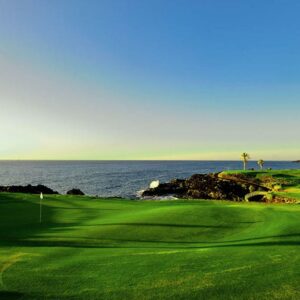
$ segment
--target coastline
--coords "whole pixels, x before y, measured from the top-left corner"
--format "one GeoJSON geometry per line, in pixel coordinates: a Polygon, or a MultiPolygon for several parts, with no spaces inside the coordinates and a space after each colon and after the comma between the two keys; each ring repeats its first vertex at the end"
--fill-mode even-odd
{"type": "MultiPolygon", "coordinates": [[[[288,203],[294,203],[300,201],[300,170],[252,170],[242,171],[234,170],[215,173],[194,174],[187,178],[176,178],[166,182],[157,182],[156,187],[149,187],[139,191],[133,196],[122,196],[114,195],[107,197],[108,196],[86,194],[74,186],[71,190],[65,191],[66,195],[88,196],[97,199],[121,199],[144,200],[161,200],[194,199],[221,200],[226,200],[240,202],[247,202],[251,201],[258,202],[279,203],[277,202],[288,203]]],[[[30,185],[24,185],[0,186],[0,192],[34,194],[61,194],[44,185],[30,185]]]]}

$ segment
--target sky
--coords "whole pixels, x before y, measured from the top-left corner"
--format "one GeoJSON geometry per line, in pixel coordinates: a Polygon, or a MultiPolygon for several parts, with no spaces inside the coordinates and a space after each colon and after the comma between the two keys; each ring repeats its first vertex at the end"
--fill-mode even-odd
{"type": "Polygon", "coordinates": [[[159,0],[96,0],[0,0],[0,159],[87,159],[96,160],[147,159],[236,160],[242,152],[248,152],[253,159],[278,160],[289,160],[300,159],[300,55],[300,2],[296,0],[199,0],[195,1],[159,0]]]}

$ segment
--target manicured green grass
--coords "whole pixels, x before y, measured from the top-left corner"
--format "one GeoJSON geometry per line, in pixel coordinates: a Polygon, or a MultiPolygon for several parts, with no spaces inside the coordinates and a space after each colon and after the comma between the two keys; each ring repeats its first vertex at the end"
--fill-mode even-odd
{"type": "Polygon", "coordinates": [[[114,199],[102,200],[86,197],[64,196],[44,196],[43,224],[39,224],[39,197],[34,195],[12,194],[0,194],[0,299],[300,299],[300,205],[272,205],[253,203],[237,203],[221,201],[139,201],[114,199]]]}

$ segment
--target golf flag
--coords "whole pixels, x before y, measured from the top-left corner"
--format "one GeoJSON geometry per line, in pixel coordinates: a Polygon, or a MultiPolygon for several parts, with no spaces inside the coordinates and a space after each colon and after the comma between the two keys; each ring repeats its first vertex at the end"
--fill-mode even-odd
{"type": "Polygon", "coordinates": [[[41,191],[40,196],[40,224],[42,221],[42,206],[43,194],[41,191]]]}

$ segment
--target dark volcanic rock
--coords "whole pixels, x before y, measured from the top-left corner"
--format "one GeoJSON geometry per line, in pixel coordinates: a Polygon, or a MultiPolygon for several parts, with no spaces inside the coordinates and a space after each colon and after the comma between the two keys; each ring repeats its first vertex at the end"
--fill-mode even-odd
{"type": "Polygon", "coordinates": [[[67,195],[85,195],[80,189],[74,188],[70,190],[67,192],[67,195]]]}
{"type": "Polygon", "coordinates": [[[168,183],[165,183],[159,184],[159,186],[155,188],[148,188],[150,189],[144,191],[142,195],[143,197],[146,196],[159,196],[172,195],[170,194],[177,195],[181,195],[185,193],[186,191],[185,184],[185,180],[181,180],[175,179],[168,183]]]}
{"type": "Polygon", "coordinates": [[[31,185],[26,185],[28,186],[0,186],[0,192],[22,193],[35,194],[41,194],[39,193],[48,194],[57,194],[59,193],[43,185],[39,185],[35,186],[31,185]]]}
{"type": "Polygon", "coordinates": [[[186,180],[187,184],[187,194],[188,198],[193,198],[216,199],[220,200],[224,199],[229,200],[240,201],[244,199],[244,197],[249,191],[248,187],[229,180],[220,179],[217,174],[196,174],[186,180]]]}
{"type": "Polygon", "coordinates": [[[217,174],[196,174],[185,180],[181,180],[177,179],[173,180],[168,183],[160,184],[157,188],[149,189],[143,192],[142,196],[161,196],[172,195],[179,198],[211,199],[224,200],[243,201],[246,194],[249,194],[250,184],[240,183],[233,181],[225,179],[219,178],[217,174]]]}

